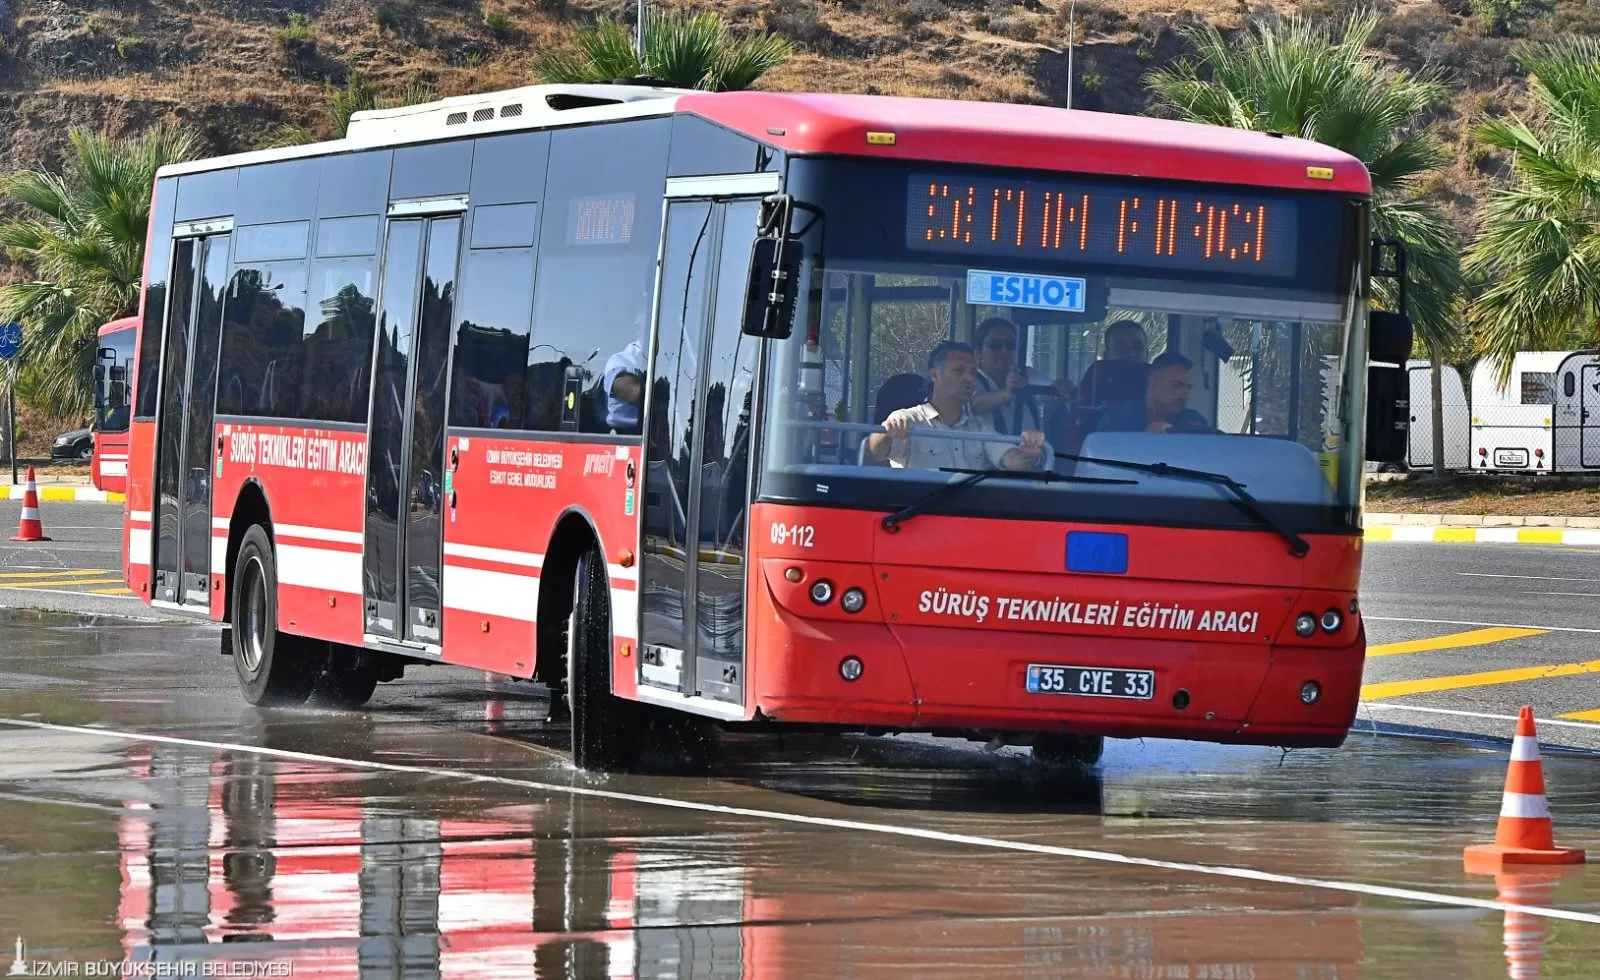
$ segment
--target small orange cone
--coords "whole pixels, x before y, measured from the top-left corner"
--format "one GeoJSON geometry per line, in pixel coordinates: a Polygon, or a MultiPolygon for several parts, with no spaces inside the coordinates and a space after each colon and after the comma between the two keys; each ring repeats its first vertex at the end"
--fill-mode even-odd
{"type": "Polygon", "coordinates": [[[39,510],[39,496],[34,467],[30,465],[27,471],[27,479],[18,533],[9,540],[20,542],[35,542],[52,540],[44,535],[39,510]]]}
{"type": "Polygon", "coordinates": [[[1474,873],[1494,873],[1512,865],[1580,864],[1586,860],[1582,849],[1562,848],[1555,846],[1536,733],[1531,707],[1524,706],[1521,710],[1512,747],[1501,812],[1494,844],[1468,846],[1464,853],[1466,871],[1474,873]]]}

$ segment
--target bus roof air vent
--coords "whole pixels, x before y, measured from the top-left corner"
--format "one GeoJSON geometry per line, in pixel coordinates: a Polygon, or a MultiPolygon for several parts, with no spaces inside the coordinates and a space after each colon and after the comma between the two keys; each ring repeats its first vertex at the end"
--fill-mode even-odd
{"type": "Polygon", "coordinates": [[[650,85],[653,80],[631,79],[616,83],[532,86],[493,94],[461,96],[418,105],[358,112],[353,114],[345,141],[352,143],[370,145],[417,140],[475,130],[502,131],[508,128],[535,128],[567,121],[564,117],[573,112],[594,113],[596,120],[612,116],[650,115],[671,111],[672,100],[685,91],[650,85]],[[638,104],[655,103],[659,108],[638,104]]]}
{"type": "Polygon", "coordinates": [[[605,105],[611,105],[620,104],[623,100],[618,98],[608,97],[600,97],[575,93],[559,92],[546,95],[545,100],[550,109],[561,111],[605,105]]]}

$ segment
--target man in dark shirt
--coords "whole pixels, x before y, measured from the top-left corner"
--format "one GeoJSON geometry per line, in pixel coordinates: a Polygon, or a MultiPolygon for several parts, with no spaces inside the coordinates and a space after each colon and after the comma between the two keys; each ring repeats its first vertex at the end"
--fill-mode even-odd
{"type": "Polygon", "coordinates": [[[1118,402],[1110,406],[1101,417],[1095,431],[1144,431],[1155,432],[1212,430],[1203,416],[1187,407],[1193,384],[1192,376],[1193,362],[1181,354],[1169,350],[1151,362],[1143,399],[1118,402]]]}

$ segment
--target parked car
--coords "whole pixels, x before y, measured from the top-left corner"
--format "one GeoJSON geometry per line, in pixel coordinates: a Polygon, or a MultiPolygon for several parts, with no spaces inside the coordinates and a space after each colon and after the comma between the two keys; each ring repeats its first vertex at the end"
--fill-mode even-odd
{"type": "Polygon", "coordinates": [[[61,434],[53,442],[51,448],[51,458],[88,461],[93,457],[93,434],[91,429],[83,428],[61,434]]]}

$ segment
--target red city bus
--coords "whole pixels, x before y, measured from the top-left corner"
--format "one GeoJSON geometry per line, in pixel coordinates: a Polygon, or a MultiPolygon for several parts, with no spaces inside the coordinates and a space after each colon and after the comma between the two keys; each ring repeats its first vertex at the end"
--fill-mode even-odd
{"type": "Polygon", "coordinates": [[[1267,134],[1043,107],[828,95],[688,92],[623,85],[536,87],[357,115],[346,139],[171,166],[155,186],[141,327],[126,534],[129,587],[153,605],[224,621],[244,696],[253,704],[301,702],[312,691],[356,705],[410,664],[453,663],[546,682],[572,714],[575,761],[586,768],[628,767],[642,749],[643,716],[671,708],[736,726],[921,731],[1033,745],[1035,756],[1093,760],[1104,736],[1155,736],[1293,746],[1341,744],[1355,713],[1365,645],[1357,604],[1363,457],[1388,458],[1406,438],[1395,404],[1411,332],[1403,315],[1367,312],[1377,244],[1368,240],[1369,177],[1358,160],[1314,143],[1267,134]],[[986,365],[1033,414],[971,409],[986,365]],[[897,411],[917,425],[892,442],[884,420],[897,411]]]}
{"type": "Polygon", "coordinates": [[[93,485],[103,491],[121,493],[125,491],[128,473],[129,425],[132,397],[130,386],[133,374],[136,333],[140,320],[136,317],[129,317],[106,324],[98,331],[99,345],[95,370],[95,418],[91,469],[93,485]]]}

